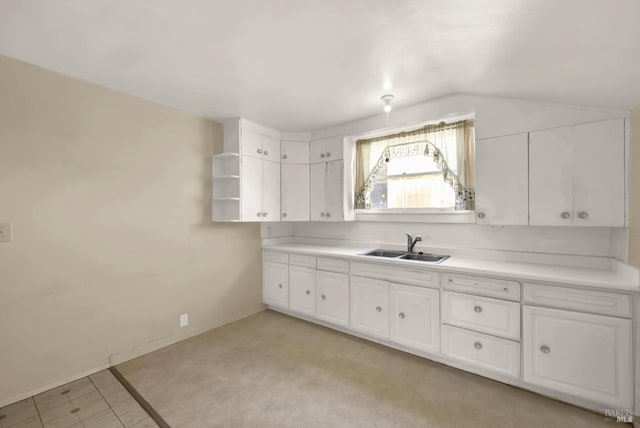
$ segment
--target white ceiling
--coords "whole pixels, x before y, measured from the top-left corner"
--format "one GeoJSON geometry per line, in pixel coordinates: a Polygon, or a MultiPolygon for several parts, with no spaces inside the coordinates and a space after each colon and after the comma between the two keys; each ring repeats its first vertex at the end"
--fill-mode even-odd
{"type": "Polygon", "coordinates": [[[313,130],[381,112],[385,80],[390,82],[399,107],[453,93],[487,94],[584,105],[630,109],[640,103],[640,0],[196,0],[0,0],[0,53],[210,118],[240,116],[284,131],[313,130]]]}

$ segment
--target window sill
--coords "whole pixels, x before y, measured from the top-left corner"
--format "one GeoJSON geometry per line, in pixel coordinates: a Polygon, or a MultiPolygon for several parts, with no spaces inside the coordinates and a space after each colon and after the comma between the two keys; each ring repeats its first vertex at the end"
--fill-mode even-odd
{"type": "Polygon", "coordinates": [[[462,210],[439,209],[421,210],[409,210],[356,210],[354,221],[361,221],[384,222],[406,222],[429,223],[473,224],[476,222],[475,217],[475,211],[469,210],[462,211],[462,210]]]}

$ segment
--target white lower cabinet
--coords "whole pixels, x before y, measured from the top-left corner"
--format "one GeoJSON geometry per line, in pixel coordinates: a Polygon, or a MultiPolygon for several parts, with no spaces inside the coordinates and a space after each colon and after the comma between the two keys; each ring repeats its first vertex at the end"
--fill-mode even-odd
{"type": "Polygon", "coordinates": [[[528,383],[545,387],[595,402],[622,408],[631,408],[632,404],[632,332],[630,320],[554,309],[524,306],[523,311],[523,324],[524,380],[528,383]]]}
{"type": "Polygon", "coordinates": [[[350,325],[354,330],[375,336],[385,338],[389,338],[389,283],[385,281],[354,276],[351,276],[350,281],[351,313],[350,311],[350,325]]]}
{"type": "Polygon", "coordinates": [[[316,317],[321,320],[345,327],[349,325],[349,276],[346,274],[332,272],[316,271],[316,317]]]}
{"type": "Polygon", "coordinates": [[[438,353],[440,348],[439,321],[439,290],[391,283],[390,288],[390,339],[394,342],[411,348],[429,353],[438,353]]]}
{"type": "Polygon", "coordinates": [[[442,325],[442,354],[476,368],[493,372],[508,376],[519,377],[520,343],[464,329],[442,325]]]}
{"type": "Polygon", "coordinates": [[[309,315],[315,315],[315,281],[316,273],[315,269],[296,266],[289,266],[289,309],[298,312],[309,315]]]}
{"type": "Polygon", "coordinates": [[[288,265],[279,263],[266,262],[264,263],[263,280],[263,297],[264,303],[275,306],[287,308],[288,304],[288,265]]]}

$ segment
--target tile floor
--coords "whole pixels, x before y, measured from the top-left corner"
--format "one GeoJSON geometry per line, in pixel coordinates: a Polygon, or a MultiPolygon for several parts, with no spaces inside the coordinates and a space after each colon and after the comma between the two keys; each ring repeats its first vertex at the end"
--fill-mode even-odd
{"type": "Polygon", "coordinates": [[[120,365],[117,369],[173,428],[240,427],[361,427],[516,428],[587,428],[613,426],[620,428],[624,426],[602,416],[528,392],[271,311],[265,311],[120,365]]]}
{"type": "Polygon", "coordinates": [[[148,428],[157,426],[144,410],[139,405],[108,369],[87,377],[83,378],[59,387],[10,405],[0,409],[0,428],[133,428],[148,428]]]}

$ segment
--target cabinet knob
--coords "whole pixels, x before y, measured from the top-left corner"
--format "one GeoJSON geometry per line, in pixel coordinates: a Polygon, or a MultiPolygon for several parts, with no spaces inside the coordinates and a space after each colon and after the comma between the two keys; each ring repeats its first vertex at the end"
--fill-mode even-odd
{"type": "Polygon", "coordinates": [[[283,287],[283,285],[282,284],[278,284],[278,288],[282,289],[283,287]]]}
{"type": "Polygon", "coordinates": [[[477,215],[478,218],[483,219],[485,218],[485,213],[483,212],[478,212],[477,215]]]}
{"type": "Polygon", "coordinates": [[[474,348],[478,350],[480,350],[482,348],[482,344],[479,342],[475,342],[474,344],[474,348]]]}
{"type": "Polygon", "coordinates": [[[325,154],[323,153],[321,153],[320,156],[321,158],[325,158],[325,154]]]}
{"type": "Polygon", "coordinates": [[[287,217],[287,213],[285,212],[283,212],[282,215],[283,218],[286,218],[287,217]]]}
{"type": "Polygon", "coordinates": [[[268,213],[266,212],[261,213],[263,214],[263,217],[267,217],[268,213]]]}
{"type": "Polygon", "coordinates": [[[264,152],[265,157],[266,156],[267,156],[269,152],[266,150],[264,152]]]}
{"type": "Polygon", "coordinates": [[[258,212],[257,215],[258,217],[262,217],[262,213],[260,212],[258,212]]]}
{"type": "Polygon", "coordinates": [[[322,300],[326,300],[326,295],[322,294],[321,297],[322,300]]]}
{"type": "Polygon", "coordinates": [[[578,213],[578,217],[581,219],[586,219],[588,217],[588,213],[584,211],[582,211],[578,213]]]}
{"type": "Polygon", "coordinates": [[[331,153],[329,152],[327,152],[326,155],[327,158],[331,156],[331,153]]]}
{"type": "Polygon", "coordinates": [[[262,149],[257,149],[257,153],[260,154],[262,154],[262,149]]]}
{"type": "Polygon", "coordinates": [[[327,219],[329,216],[330,218],[330,214],[328,211],[326,214],[327,219]]]}
{"type": "Polygon", "coordinates": [[[405,318],[405,314],[402,312],[401,311],[398,315],[400,319],[404,319],[405,318]]]}
{"type": "Polygon", "coordinates": [[[481,313],[482,311],[482,307],[480,306],[474,306],[474,311],[477,313],[481,313]]]}
{"type": "Polygon", "coordinates": [[[325,213],[323,212],[321,212],[320,215],[321,217],[325,217],[325,213]]]}
{"type": "Polygon", "coordinates": [[[307,290],[305,291],[306,295],[310,295],[310,290],[307,290]]]}
{"type": "Polygon", "coordinates": [[[289,157],[285,154],[283,154],[282,157],[282,159],[286,159],[289,157]]]}
{"type": "Polygon", "coordinates": [[[540,351],[543,353],[548,354],[550,352],[550,348],[548,346],[544,345],[543,344],[540,348],[540,351]]]}
{"type": "Polygon", "coordinates": [[[561,218],[566,219],[570,218],[571,214],[569,212],[565,211],[561,213],[561,218]]]}
{"type": "Polygon", "coordinates": [[[381,312],[382,310],[383,309],[379,306],[376,307],[376,312],[381,312]]]}

